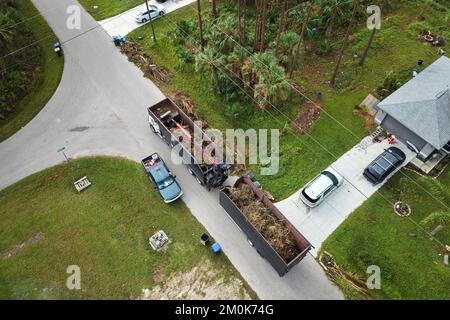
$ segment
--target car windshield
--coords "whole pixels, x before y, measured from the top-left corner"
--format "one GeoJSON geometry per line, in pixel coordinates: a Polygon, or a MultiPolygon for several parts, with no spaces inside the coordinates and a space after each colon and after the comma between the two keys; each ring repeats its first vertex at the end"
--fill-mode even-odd
{"type": "Polygon", "coordinates": [[[319,198],[313,199],[307,194],[305,190],[303,190],[302,193],[303,195],[309,202],[314,203],[318,202],[319,198]]]}
{"type": "Polygon", "coordinates": [[[338,185],[339,183],[339,182],[335,175],[328,171],[323,171],[322,173],[331,180],[334,185],[338,185]]]}
{"type": "Polygon", "coordinates": [[[171,177],[169,177],[165,179],[158,183],[158,189],[161,190],[168,187],[169,186],[174,182],[174,179],[171,177]]]}

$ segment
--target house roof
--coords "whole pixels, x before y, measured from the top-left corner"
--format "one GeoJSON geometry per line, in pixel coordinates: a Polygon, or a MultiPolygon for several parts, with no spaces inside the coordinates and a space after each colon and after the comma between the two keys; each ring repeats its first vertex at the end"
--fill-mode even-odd
{"type": "Polygon", "coordinates": [[[450,141],[450,58],[443,56],[432,64],[403,86],[376,106],[385,112],[416,134],[436,148],[440,149],[450,141]]]}

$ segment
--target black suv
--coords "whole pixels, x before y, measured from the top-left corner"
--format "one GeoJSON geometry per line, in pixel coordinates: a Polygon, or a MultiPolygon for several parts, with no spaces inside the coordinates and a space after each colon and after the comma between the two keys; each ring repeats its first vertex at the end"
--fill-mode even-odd
{"type": "Polygon", "coordinates": [[[390,147],[373,161],[364,171],[363,175],[371,182],[375,185],[383,181],[397,168],[405,161],[406,157],[404,153],[399,149],[395,147],[390,147]]]}

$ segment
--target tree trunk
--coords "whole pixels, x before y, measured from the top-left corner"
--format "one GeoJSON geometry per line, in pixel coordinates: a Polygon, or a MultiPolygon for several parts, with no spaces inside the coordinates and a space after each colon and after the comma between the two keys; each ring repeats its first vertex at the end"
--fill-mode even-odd
{"type": "MultiPolygon", "coordinates": [[[[362,56],[359,63],[360,66],[363,66],[369,50],[372,44],[376,34],[377,30],[377,28],[374,28],[371,33],[367,46],[366,46],[362,56]]],[[[382,18],[383,13],[388,2],[388,0],[383,0],[383,3],[381,8],[380,9],[380,13],[382,18]]]]}
{"type": "Polygon", "coordinates": [[[288,0],[283,0],[282,7],[282,11],[280,15],[280,23],[278,31],[276,37],[276,41],[275,56],[278,56],[280,43],[280,39],[281,35],[284,31],[286,23],[287,15],[288,0]]]}
{"type": "Polygon", "coordinates": [[[215,18],[217,18],[217,11],[216,0],[211,0],[212,2],[212,16],[215,18]]]}
{"type": "Polygon", "coordinates": [[[333,30],[334,24],[335,18],[336,20],[337,10],[338,8],[336,4],[333,8],[330,19],[329,23],[326,30],[325,36],[328,38],[330,37],[333,30]]]}
{"type": "Polygon", "coordinates": [[[312,12],[313,6],[311,2],[308,9],[307,14],[303,23],[302,28],[300,35],[299,41],[291,57],[290,62],[290,68],[289,79],[292,79],[294,72],[295,66],[294,68],[295,57],[297,57],[300,52],[300,49],[303,41],[304,35],[312,12]]]}
{"type": "Polygon", "coordinates": [[[260,22],[260,14],[261,16],[260,9],[260,1],[262,0],[255,0],[255,5],[256,13],[257,13],[255,17],[255,28],[254,35],[253,52],[256,52],[258,47],[258,42],[260,22]]]}
{"type": "Polygon", "coordinates": [[[241,46],[242,44],[242,34],[241,17],[241,0],[237,0],[237,22],[238,38],[238,42],[241,46]]]}
{"type": "Polygon", "coordinates": [[[343,56],[348,45],[350,35],[358,12],[360,1],[361,0],[355,0],[355,2],[352,16],[345,36],[343,45],[340,53],[337,60],[335,69],[332,77],[330,81],[330,87],[334,87],[335,82],[343,56]]]}
{"type": "Polygon", "coordinates": [[[265,41],[265,34],[266,20],[267,4],[267,0],[262,0],[262,17],[260,23],[261,23],[260,30],[259,41],[260,39],[259,46],[259,52],[263,52],[264,51],[265,41]]]}
{"type": "Polygon", "coordinates": [[[246,28],[247,22],[247,17],[246,19],[247,11],[247,0],[243,0],[243,22],[241,40],[244,47],[247,46],[246,28]]]}
{"type": "Polygon", "coordinates": [[[439,232],[445,228],[446,227],[442,225],[438,225],[431,233],[431,234],[433,237],[437,235],[439,232]]]}
{"type": "Polygon", "coordinates": [[[200,0],[197,0],[197,5],[198,21],[199,25],[200,43],[200,51],[203,52],[204,50],[204,45],[203,30],[202,21],[201,8],[201,4],[200,0]]]}

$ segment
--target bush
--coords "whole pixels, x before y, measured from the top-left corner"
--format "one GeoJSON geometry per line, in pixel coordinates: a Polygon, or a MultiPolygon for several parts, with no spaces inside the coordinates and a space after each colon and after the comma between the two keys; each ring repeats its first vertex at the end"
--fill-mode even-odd
{"type": "Polygon", "coordinates": [[[186,64],[195,62],[195,58],[194,54],[190,50],[182,48],[178,48],[180,49],[177,49],[176,54],[180,61],[182,63],[186,64]]]}
{"type": "Polygon", "coordinates": [[[402,86],[402,83],[399,79],[397,73],[393,71],[389,71],[386,75],[383,85],[378,87],[377,89],[377,93],[381,99],[384,99],[402,86]]]}

